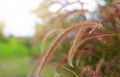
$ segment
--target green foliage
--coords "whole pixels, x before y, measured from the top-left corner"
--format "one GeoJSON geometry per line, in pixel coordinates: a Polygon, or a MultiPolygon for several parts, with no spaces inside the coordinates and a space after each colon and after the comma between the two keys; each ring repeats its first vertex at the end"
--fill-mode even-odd
{"type": "Polygon", "coordinates": [[[29,63],[30,61],[30,57],[26,56],[20,57],[12,57],[14,56],[10,57],[11,56],[7,57],[4,57],[0,58],[0,77],[17,77],[21,76],[22,77],[27,76],[28,71],[30,70],[31,66],[29,63]]]}
{"type": "Polygon", "coordinates": [[[0,40],[0,56],[3,57],[16,56],[22,56],[29,55],[29,54],[31,51],[31,45],[29,43],[29,38],[28,41],[24,39],[16,38],[5,38],[4,40],[0,40]]]}

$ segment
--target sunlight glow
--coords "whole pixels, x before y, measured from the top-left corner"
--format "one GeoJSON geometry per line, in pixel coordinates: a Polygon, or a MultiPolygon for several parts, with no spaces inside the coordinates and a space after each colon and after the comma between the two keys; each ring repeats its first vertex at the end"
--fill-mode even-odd
{"type": "Polygon", "coordinates": [[[3,34],[7,36],[11,35],[16,36],[32,36],[34,33],[35,32],[34,27],[36,16],[30,13],[30,11],[38,7],[40,3],[42,0],[0,0],[0,20],[4,22],[5,26],[5,28],[3,32],[3,34]]]}
{"type": "MultiPolygon", "coordinates": [[[[30,11],[37,8],[43,0],[0,0],[0,22],[4,22],[3,23],[5,27],[3,31],[3,34],[6,36],[11,36],[9,35],[16,36],[33,36],[35,32],[35,23],[39,21],[36,20],[38,19],[36,15],[30,13],[30,11]]],[[[88,9],[89,11],[93,11],[97,8],[97,4],[101,1],[101,4],[105,3],[104,2],[104,0],[82,0],[81,1],[89,4],[84,5],[84,9],[88,9]]],[[[62,6],[59,4],[56,4],[52,5],[49,9],[49,11],[54,12],[55,12],[62,6]]],[[[67,6],[66,9],[68,10],[72,10],[78,8],[80,9],[81,7],[80,5],[76,3],[76,4],[71,5],[73,6],[67,6]]],[[[72,2],[77,0],[69,0],[69,2],[72,2]]],[[[63,2],[64,4],[64,0],[62,0],[63,2]]]]}

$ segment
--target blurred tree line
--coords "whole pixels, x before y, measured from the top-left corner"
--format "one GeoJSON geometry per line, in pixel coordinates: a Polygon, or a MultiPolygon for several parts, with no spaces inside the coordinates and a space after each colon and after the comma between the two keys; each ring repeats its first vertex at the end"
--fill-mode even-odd
{"type": "Polygon", "coordinates": [[[6,57],[19,56],[19,57],[22,56],[26,56],[31,55],[32,49],[32,47],[31,38],[24,38],[20,37],[22,38],[16,37],[11,36],[7,37],[3,35],[4,24],[1,22],[0,25],[0,57],[6,57]]]}

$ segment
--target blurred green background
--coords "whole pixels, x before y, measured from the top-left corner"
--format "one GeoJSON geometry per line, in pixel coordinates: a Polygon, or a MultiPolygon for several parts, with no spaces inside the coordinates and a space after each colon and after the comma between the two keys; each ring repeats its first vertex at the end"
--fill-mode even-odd
{"type": "MultiPolygon", "coordinates": [[[[37,16],[33,15],[34,14],[30,11],[39,7],[40,3],[42,0],[7,0],[0,0],[0,77],[27,77],[27,75],[30,71],[35,63],[35,62],[38,57],[38,55],[40,52],[41,41],[34,45],[34,41],[36,40],[36,36],[35,33],[37,29],[35,28],[36,24],[36,20],[37,16]]],[[[50,77],[50,73],[52,72],[46,72],[46,71],[50,71],[52,67],[50,66],[52,65],[48,65],[46,69],[45,69],[46,75],[45,73],[44,77],[50,77]]]]}
{"type": "Polygon", "coordinates": [[[30,57],[32,49],[31,50],[30,38],[18,38],[12,37],[12,36],[7,38],[7,37],[2,36],[4,35],[0,35],[0,77],[26,77],[26,75],[29,71],[31,67],[30,62],[30,57]]]}
{"type": "MultiPolygon", "coordinates": [[[[87,20],[87,15],[89,20],[90,19],[96,21],[100,20],[105,14],[105,18],[107,15],[107,11],[109,12],[109,10],[105,10],[107,8],[103,7],[112,0],[102,0],[100,2],[98,0],[92,0],[97,2],[96,3],[93,7],[95,7],[98,9],[92,8],[89,14],[83,15],[76,14],[76,15],[73,14],[66,16],[68,12],[68,13],[77,9],[81,11],[81,9],[75,7],[76,5],[73,6],[71,10],[71,7],[67,8],[63,7],[64,9],[59,12],[61,5],[59,8],[57,3],[52,6],[53,5],[52,3],[56,2],[57,0],[19,0],[18,1],[16,0],[4,0],[6,1],[10,1],[11,3],[11,5],[6,6],[7,8],[7,11],[2,12],[1,7],[2,9],[6,10],[6,8],[2,8],[2,4],[0,4],[0,19],[2,19],[5,21],[3,22],[0,21],[0,77],[26,77],[27,75],[30,71],[35,63],[36,60],[40,57],[39,54],[41,49],[42,41],[43,37],[50,31],[54,29],[64,29],[69,27],[72,25],[82,21],[87,20]],[[15,29],[11,29],[11,35],[10,33],[9,35],[10,31],[8,32],[9,36],[6,35],[4,31],[6,26],[7,28],[9,24],[10,27],[8,28],[13,28],[15,29]],[[17,33],[16,30],[20,31],[18,30],[22,31],[20,33],[24,36],[17,36],[16,38],[17,33]],[[23,33],[28,30],[30,30],[27,32],[31,34],[27,36],[24,35],[27,35],[23,33]],[[103,10],[104,15],[99,15],[103,10]],[[63,11],[64,13],[65,8],[66,9],[67,10],[64,15],[63,11]],[[96,7],[101,7],[101,11],[98,10],[100,9],[96,7]],[[31,33],[33,29],[36,30],[32,33],[31,33]],[[42,5],[41,3],[40,5],[40,1],[43,1],[42,5]],[[12,6],[12,2],[15,5],[13,6],[12,6]],[[34,26],[35,27],[30,27],[30,26],[34,26]],[[20,3],[19,1],[23,1],[20,3]],[[20,5],[15,4],[18,3],[20,5]],[[33,15],[31,14],[35,14],[35,16],[33,15]],[[100,3],[102,1],[104,2],[100,3]],[[31,4],[34,3],[34,5],[31,4]],[[25,17],[26,15],[27,17],[27,18],[25,17]],[[64,20],[62,20],[63,17],[64,20]],[[25,5],[22,4],[24,3],[25,5]],[[29,11],[30,13],[27,12],[29,11]],[[25,21],[23,20],[26,19],[25,21]],[[60,21],[59,23],[57,22],[60,21]],[[58,9],[58,13],[57,11],[58,9]],[[3,19],[2,17],[3,15],[3,19]],[[31,17],[32,15],[32,19],[31,17]],[[7,23],[7,27],[6,25],[7,23]]],[[[105,50],[106,51],[108,51],[110,50],[111,52],[116,51],[115,55],[118,54],[120,44],[119,43],[119,38],[118,36],[118,40],[114,40],[117,41],[115,45],[113,44],[115,43],[110,44],[105,40],[104,42],[104,40],[98,44],[98,51],[99,49],[101,51],[102,46],[103,48],[103,54],[105,50]],[[106,50],[107,46],[109,47],[108,50],[107,49],[106,50]],[[106,45],[106,49],[105,46],[104,45],[106,45]]],[[[63,52],[55,53],[55,57],[53,56],[51,57],[55,59],[55,60],[63,55],[63,53],[66,54],[69,49],[69,43],[67,43],[67,42],[71,40],[71,39],[68,38],[66,42],[63,42],[66,44],[58,47],[58,51],[62,51],[62,47],[64,50],[63,52]]],[[[48,64],[47,64],[44,70],[43,75],[42,77],[52,77],[53,75],[52,71],[55,67],[54,64],[50,63],[48,64]]],[[[47,50],[49,46],[53,40],[56,35],[52,35],[54,36],[50,36],[50,37],[46,42],[45,40],[44,49],[47,50]]],[[[58,3],[60,1],[62,5],[63,4],[68,2],[68,4],[71,3],[75,3],[73,2],[78,0],[59,0],[58,0],[58,3]]],[[[110,30],[107,30],[106,33],[112,33],[112,31],[114,32],[113,28],[108,24],[108,25],[110,28],[110,30]]],[[[118,33],[120,32],[119,29],[120,28],[118,25],[118,33]]],[[[110,54],[106,54],[104,55],[109,55],[109,56],[106,57],[109,58],[110,54]]],[[[109,53],[112,55],[113,55],[113,53],[109,53]]],[[[85,1],[89,3],[87,0],[85,1]]],[[[68,75],[71,73],[67,73],[68,75]]],[[[90,5],[92,3],[91,1],[90,5]]],[[[111,19],[110,23],[112,21],[111,19]]],[[[96,48],[97,46],[97,45],[95,46],[96,48]]],[[[100,54],[99,51],[98,54],[100,54]]],[[[89,11],[89,6],[88,9],[89,11]]]]}
{"type": "MultiPolygon", "coordinates": [[[[9,37],[7,38],[1,35],[0,36],[0,77],[26,77],[29,72],[31,69],[34,63],[34,61],[36,58],[35,56],[39,53],[41,42],[35,47],[32,47],[31,38],[23,38],[9,37]]],[[[51,69],[52,69],[51,65],[48,65],[46,69],[45,68],[45,72],[46,72],[46,73],[44,77],[47,77],[51,75],[51,71],[50,73],[51,69]],[[46,71],[48,71],[50,72],[47,72],[46,71]]]]}
{"type": "MultiPolygon", "coordinates": [[[[1,34],[3,33],[0,33],[0,77],[26,77],[27,75],[30,71],[33,66],[35,59],[37,59],[36,55],[40,53],[40,51],[41,41],[34,47],[33,48],[31,39],[33,38],[23,37],[19,38],[15,37],[6,37],[1,34]]],[[[50,65],[48,65],[45,70],[45,71],[45,73],[44,77],[48,77],[48,76],[50,77],[51,73],[50,70],[51,72],[52,66],[50,65]],[[46,72],[46,71],[50,71],[48,72],[46,72]]],[[[49,42],[48,43],[49,45],[49,42]]]]}

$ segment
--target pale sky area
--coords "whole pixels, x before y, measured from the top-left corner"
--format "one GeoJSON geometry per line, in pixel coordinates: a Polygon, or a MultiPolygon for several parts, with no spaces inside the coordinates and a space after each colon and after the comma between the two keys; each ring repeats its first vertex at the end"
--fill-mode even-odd
{"type": "MultiPolygon", "coordinates": [[[[4,35],[8,36],[10,35],[23,37],[26,36],[33,36],[35,32],[35,23],[37,18],[34,14],[30,13],[30,11],[37,8],[40,4],[41,0],[0,0],[0,21],[4,22],[5,27],[3,33],[4,35]]],[[[94,0],[81,0],[81,1],[89,3],[89,5],[85,5],[85,7],[83,7],[91,11],[94,11],[97,6],[98,5],[96,5],[94,0]]],[[[54,5],[50,7],[49,10],[53,12],[57,10],[56,9],[60,8],[59,7],[59,5],[54,5]],[[58,8],[56,8],[57,6],[58,8]]],[[[74,7],[69,6],[69,7],[66,8],[69,10],[79,7],[76,3],[74,6],[74,7]]],[[[72,1],[74,0],[70,0],[68,1],[72,1]]]]}
{"type": "Polygon", "coordinates": [[[5,27],[3,33],[5,34],[3,35],[9,36],[7,35],[20,36],[32,36],[35,32],[34,26],[35,24],[36,16],[30,13],[31,10],[37,8],[40,4],[41,0],[0,0],[0,21],[4,22],[5,27]]]}

